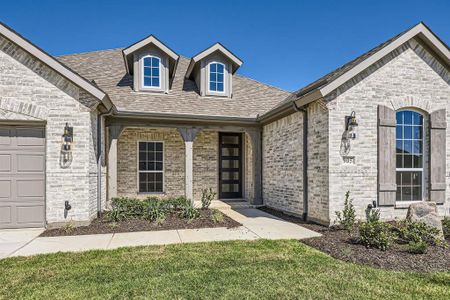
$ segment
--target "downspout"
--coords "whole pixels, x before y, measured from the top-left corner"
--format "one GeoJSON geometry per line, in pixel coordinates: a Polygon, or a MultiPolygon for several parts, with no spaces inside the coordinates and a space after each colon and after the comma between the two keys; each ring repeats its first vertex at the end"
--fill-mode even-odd
{"type": "Polygon", "coordinates": [[[308,150],[307,152],[308,146],[308,115],[307,108],[304,106],[298,107],[293,100],[293,107],[295,111],[303,113],[303,218],[306,222],[308,218],[308,150]]]}
{"type": "Polygon", "coordinates": [[[101,211],[101,198],[102,184],[101,180],[102,176],[102,170],[101,166],[102,156],[102,122],[103,116],[108,115],[110,115],[113,109],[113,107],[111,107],[108,111],[103,113],[99,113],[97,117],[97,158],[96,156],[97,162],[97,217],[100,217],[101,211]]]}

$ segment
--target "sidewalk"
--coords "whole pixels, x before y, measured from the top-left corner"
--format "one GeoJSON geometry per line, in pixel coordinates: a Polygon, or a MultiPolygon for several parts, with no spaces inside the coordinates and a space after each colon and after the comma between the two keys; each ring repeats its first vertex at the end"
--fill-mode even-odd
{"type": "Polygon", "coordinates": [[[16,256],[25,256],[38,254],[59,252],[114,249],[120,247],[200,242],[235,240],[276,239],[301,239],[320,236],[320,234],[295,224],[283,220],[254,208],[232,208],[226,207],[219,210],[244,225],[236,228],[224,228],[188,229],[108,234],[87,235],[56,237],[37,237],[44,229],[10,230],[0,231],[0,258],[16,256]]]}

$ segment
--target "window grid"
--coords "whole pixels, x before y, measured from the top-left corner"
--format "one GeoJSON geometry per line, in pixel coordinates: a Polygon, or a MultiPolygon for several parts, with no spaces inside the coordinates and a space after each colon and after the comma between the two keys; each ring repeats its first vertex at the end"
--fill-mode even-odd
{"type": "Polygon", "coordinates": [[[396,201],[418,201],[422,200],[423,172],[423,117],[420,113],[412,111],[401,111],[396,114],[397,119],[396,134],[396,150],[397,190],[396,201]]]}
{"type": "Polygon", "coordinates": [[[215,92],[224,92],[224,65],[220,63],[211,63],[209,66],[209,90],[215,92]]]}
{"type": "Polygon", "coordinates": [[[138,142],[138,166],[139,188],[139,193],[159,193],[163,192],[164,164],[164,157],[163,142],[138,142]]]}
{"type": "Polygon", "coordinates": [[[156,57],[150,56],[148,56],[143,58],[143,86],[146,87],[160,87],[160,59],[156,57]]]}

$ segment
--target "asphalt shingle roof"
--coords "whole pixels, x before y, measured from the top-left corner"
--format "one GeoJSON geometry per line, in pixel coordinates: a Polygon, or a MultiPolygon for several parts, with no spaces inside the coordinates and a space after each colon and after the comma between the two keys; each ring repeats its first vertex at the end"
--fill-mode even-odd
{"type": "Polygon", "coordinates": [[[288,97],[291,93],[236,74],[233,77],[233,98],[201,97],[194,81],[185,78],[190,59],[180,56],[174,79],[169,94],[160,94],[145,92],[133,92],[133,79],[126,72],[121,49],[107,50],[55,57],[60,61],[89,80],[94,80],[97,85],[106,92],[119,111],[124,111],[146,113],[162,113],[225,117],[254,118],[266,112],[288,97]]]}

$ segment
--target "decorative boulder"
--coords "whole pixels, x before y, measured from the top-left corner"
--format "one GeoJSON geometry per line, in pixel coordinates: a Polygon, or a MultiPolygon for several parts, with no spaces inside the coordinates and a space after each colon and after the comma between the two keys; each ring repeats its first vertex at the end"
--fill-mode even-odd
{"type": "Polygon", "coordinates": [[[432,202],[425,202],[423,201],[421,202],[414,203],[409,206],[407,214],[407,220],[415,222],[422,222],[439,230],[441,238],[443,236],[443,230],[441,218],[439,216],[437,210],[436,203],[432,202]]]}

